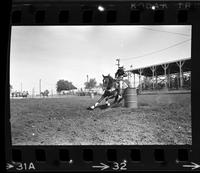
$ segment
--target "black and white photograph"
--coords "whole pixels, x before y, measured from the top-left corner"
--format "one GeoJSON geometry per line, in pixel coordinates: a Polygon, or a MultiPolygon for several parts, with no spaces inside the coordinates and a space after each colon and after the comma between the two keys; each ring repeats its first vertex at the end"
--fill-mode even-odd
{"type": "Polygon", "coordinates": [[[191,45],[192,25],[92,25],[69,25],[67,26],[12,26],[11,33],[10,60],[10,116],[12,145],[192,145],[191,102],[191,45]]]}

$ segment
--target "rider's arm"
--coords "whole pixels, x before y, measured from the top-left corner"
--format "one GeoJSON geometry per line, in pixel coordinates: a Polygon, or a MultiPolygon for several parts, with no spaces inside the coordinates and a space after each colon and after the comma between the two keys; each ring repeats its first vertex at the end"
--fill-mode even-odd
{"type": "Polygon", "coordinates": [[[117,76],[118,72],[115,73],[115,78],[117,78],[117,76]]]}

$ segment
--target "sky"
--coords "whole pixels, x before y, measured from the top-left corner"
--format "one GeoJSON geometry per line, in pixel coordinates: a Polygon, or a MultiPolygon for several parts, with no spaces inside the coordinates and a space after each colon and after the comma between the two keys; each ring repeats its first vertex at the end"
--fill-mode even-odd
{"type": "Polygon", "coordinates": [[[36,93],[39,92],[39,81],[41,78],[42,90],[47,89],[55,93],[56,86],[56,82],[61,79],[67,80],[73,83],[78,88],[84,88],[84,83],[87,79],[87,75],[91,78],[95,78],[98,84],[102,82],[102,74],[106,75],[109,74],[114,77],[114,74],[117,70],[117,63],[116,59],[120,58],[120,65],[125,67],[126,70],[130,69],[131,64],[133,69],[167,62],[185,58],[191,58],[191,25],[179,25],[175,26],[171,25],[154,26],[148,25],[144,26],[128,25],[116,26],[13,26],[11,33],[10,69],[10,83],[13,87],[13,90],[24,90],[30,93],[34,90],[36,93]]]}

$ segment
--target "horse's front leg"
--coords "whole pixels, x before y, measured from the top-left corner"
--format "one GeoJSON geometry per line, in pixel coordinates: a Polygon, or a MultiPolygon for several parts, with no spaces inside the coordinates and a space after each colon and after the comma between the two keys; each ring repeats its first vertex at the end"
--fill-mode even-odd
{"type": "Polygon", "coordinates": [[[110,98],[108,97],[104,100],[106,100],[106,102],[105,102],[108,107],[110,106],[110,103],[108,101],[110,98]]]}
{"type": "Polygon", "coordinates": [[[95,104],[88,108],[90,110],[94,110],[105,97],[103,94],[100,98],[95,104]]]}
{"type": "Polygon", "coordinates": [[[113,104],[114,102],[114,104],[118,102],[119,96],[119,94],[116,94],[115,98],[113,104]]]}
{"type": "Polygon", "coordinates": [[[111,95],[113,96],[110,96],[106,98],[106,104],[108,107],[112,104],[107,101],[110,99],[111,99],[115,98],[115,100],[111,103],[114,104],[115,103],[116,97],[116,95],[111,95]]]}

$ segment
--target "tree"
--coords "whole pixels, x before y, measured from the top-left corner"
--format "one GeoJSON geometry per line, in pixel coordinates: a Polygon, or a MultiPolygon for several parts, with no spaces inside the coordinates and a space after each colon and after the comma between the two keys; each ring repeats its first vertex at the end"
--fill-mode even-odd
{"type": "Polygon", "coordinates": [[[101,83],[99,83],[98,87],[103,88],[103,84],[101,83]]]}
{"type": "Polygon", "coordinates": [[[96,87],[97,83],[95,78],[93,78],[88,81],[90,82],[85,82],[84,84],[86,89],[91,89],[95,87],[96,87]]]}
{"type": "Polygon", "coordinates": [[[77,89],[72,83],[72,82],[65,81],[66,83],[66,87],[67,89],[65,90],[70,90],[77,89]]]}
{"type": "Polygon", "coordinates": [[[65,82],[64,80],[59,80],[56,85],[57,85],[56,88],[57,92],[60,93],[61,91],[66,89],[65,82]]]}
{"type": "Polygon", "coordinates": [[[78,89],[72,84],[73,83],[66,80],[59,80],[56,85],[56,89],[58,93],[59,93],[64,90],[67,90],[78,89]]]}

